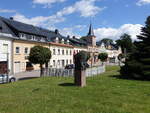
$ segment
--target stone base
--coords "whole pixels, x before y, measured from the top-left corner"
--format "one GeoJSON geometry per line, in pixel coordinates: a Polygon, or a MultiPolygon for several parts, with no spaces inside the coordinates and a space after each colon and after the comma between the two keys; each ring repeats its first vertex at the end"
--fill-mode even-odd
{"type": "Polygon", "coordinates": [[[74,79],[75,85],[82,87],[86,86],[86,79],[85,70],[75,70],[74,75],[74,79]]]}

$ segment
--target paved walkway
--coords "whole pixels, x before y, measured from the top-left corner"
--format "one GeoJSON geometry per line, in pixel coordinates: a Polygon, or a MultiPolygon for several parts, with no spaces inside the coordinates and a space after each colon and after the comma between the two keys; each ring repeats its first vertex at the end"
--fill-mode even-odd
{"type": "Polygon", "coordinates": [[[13,76],[15,76],[17,80],[22,80],[34,78],[40,77],[40,71],[38,70],[35,71],[25,72],[18,73],[13,76]]]}

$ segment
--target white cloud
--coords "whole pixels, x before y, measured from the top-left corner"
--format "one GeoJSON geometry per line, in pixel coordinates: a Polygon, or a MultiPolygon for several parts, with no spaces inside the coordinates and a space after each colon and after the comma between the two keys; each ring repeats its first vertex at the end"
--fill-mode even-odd
{"type": "MultiPolygon", "coordinates": [[[[76,2],[74,2],[76,3],[70,6],[66,7],[60,11],[56,13],[59,15],[66,15],[71,14],[77,12],[78,12],[82,15],[81,16],[85,17],[94,16],[100,11],[104,10],[106,7],[101,8],[95,5],[95,3],[96,1],[100,1],[101,0],[80,0],[76,2]]],[[[42,4],[46,6],[43,8],[46,8],[50,6],[51,6],[51,4],[59,2],[63,2],[67,0],[33,0],[33,3],[36,4],[42,4]]]]}
{"type": "Polygon", "coordinates": [[[73,14],[71,13],[79,12],[82,17],[85,17],[94,16],[99,12],[105,9],[106,7],[101,8],[97,6],[95,6],[95,2],[100,0],[81,0],[77,2],[74,4],[74,5],[66,7],[62,10],[58,12],[57,11],[57,15],[62,15],[60,16],[64,15],[73,14]]]}
{"type": "Polygon", "coordinates": [[[0,9],[0,13],[15,13],[17,11],[13,10],[5,9],[0,9]]]}
{"type": "Polygon", "coordinates": [[[50,5],[58,2],[59,4],[59,2],[63,2],[67,0],[33,0],[33,3],[36,4],[41,4],[46,6],[47,7],[52,6],[50,5]]]}
{"type": "Polygon", "coordinates": [[[37,26],[48,27],[54,24],[64,21],[65,18],[56,16],[56,15],[49,16],[45,17],[43,16],[39,16],[31,18],[28,18],[21,14],[17,14],[12,17],[14,17],[14,21],[15,20],[29,24],[36,25],[37,26]]]}
{"type": "Polygon", "coordinates": [[[94,30],[95,34],[97,37],[97,41],[101,40],[103,38],[110,38],[115,40],[119,38],[122,34],[126,33],[130,35],[131,35],[132,39],[135,40],[138,38],[135,36],[140,34],[142,25],[138,24],[125,24],[120,27],[118,28],[99,28],[94,30]]]}
{"type": "Polygon", "coordinates": [[[86,28],[86,25],[77,25],[75,26],[66,28],[60,29],[60,33],[64,35],[65,36],[69,35],[70,37],[75,36],[79,38],[80,37],[82,37],[78,34],[74,32],[79,31],[81,31],[86,28]]]}
{"type": "Polygon", "coordinates": [[[136,3],[138,6],[147,5],[145,4],[150,4],[150,0],[140,0],[136,3]]]}
{"type": "MultiPolygon", "coordinates": [[[[30,18],[23,16],[25,15],[20,14],[16,14],[13,16],[15,20],[16,20],[26,23],[39,26],[46,27],[48,28],[49,27],[52,25],[56,24],[57,23],[63,22],[66,18],[64,16],[77,12],[78,12],[82,15],[80,16],[86,17],[93,16],[97,14],[98,12],[103,10],[105,8],[100,8],[94,5],[95,2],[100,0],[79,0],[81,1],[77,1],[74,5],[66,7],[61,10],[57,12],[53,15],[44,17],[45,16],[38,16],[30,18]]],[[[50,3],[50,0],[35,0],[42,3],[47,3],[49,1],[50,3]]],[[[63,0],[58,0],[61,1],[65,1],[63,0]]],[[[53,1],[54,2],[53,0],[51,2],[53,1]]]]}

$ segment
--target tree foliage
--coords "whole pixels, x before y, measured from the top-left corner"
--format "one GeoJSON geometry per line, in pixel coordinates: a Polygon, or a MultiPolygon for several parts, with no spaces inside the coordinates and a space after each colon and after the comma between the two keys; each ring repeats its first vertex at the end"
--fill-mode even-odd
{"type": "Polygon", "coordinates": [[[109,38],[104,38],[96,43],[99,45],[101,45],[103,42],[105,45],[112,44],[113,44],[113,40],[109,38]]]}
{"type": "Polygon", "coordinates": [[[103,62],[105,62],[107,60],[108,56],[108,54],[106,53],[100,53],[98,56],[99,59],[103,62]]]}
{"type": "Polygon", "coordinates": [[[121,61],[124,57],[125,59],[125,55],[121,53],[118,55],[118,60],[121,61]]]}
{"type": "Polygon", "coordinates": [[[131,36],[127,34],[123,34],[120,38],[121,39],[116,40],[117,45],[121,47],[122,48],[122,52],[125,53],[125,52],[128,53],[132,52],[132,51],[134,47],[133,43],[132,42],[131,36]]]}
{"type": "Polygon", "coordinates": [[[125,66],[121,68],[121,74],[123,75],[132,77],[142,79],[150,79],[150,15],[145,22],[146,26],[141,29],[142,33],[138,36],[138,39],[141,41],[135,42],[136,49],[135,50],[135,51],[130,54],[129,58],[126,59],[125,66]]]}
{"type": "Polygon", "coordinates": [[[40,46],[34,46],[33,49],[32,47],[29,55],[29,58],[28,58],[31,63],[36,64],[40,64],[41,71],[41,75],[42,73],[43,64],[45,64],[49,62],[51,57],[51,52],[48,48],[40,46]]]}
{"type": "Polygon", "coordinates": [[[101,43],[108,44],[106,43],[113,44],[113,40],[108,38],[103,38],[101,41],[101,43]]]}

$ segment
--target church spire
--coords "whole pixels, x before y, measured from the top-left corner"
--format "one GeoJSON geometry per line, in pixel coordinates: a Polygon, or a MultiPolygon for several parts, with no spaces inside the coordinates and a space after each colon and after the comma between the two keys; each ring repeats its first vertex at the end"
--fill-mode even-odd
{"type": "Polygon", "coordinates": [[[90,23],[89,32],[88,31],[88,36],[94,36],[94,31],[92,25],[92,23],[90,23]]]}

